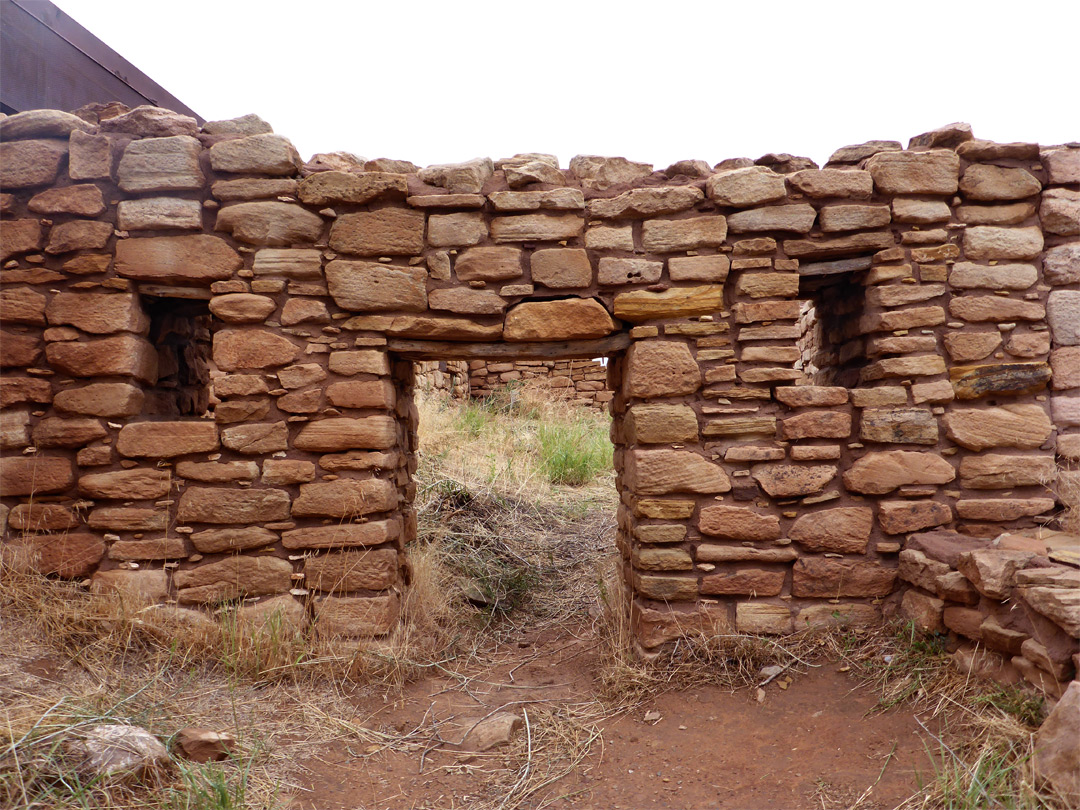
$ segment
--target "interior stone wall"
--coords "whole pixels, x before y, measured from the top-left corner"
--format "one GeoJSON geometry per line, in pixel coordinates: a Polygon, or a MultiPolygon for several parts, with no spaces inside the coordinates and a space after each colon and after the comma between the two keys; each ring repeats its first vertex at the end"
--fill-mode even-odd
{"type": "Polygon", "coordinates": [[[545,392],[545,394],[562,401],[606,411],[614,395],[607,385],[607,369],[604,361],[593,359],[572,359],[568,360],[514,360],[494,362],[485,360],[474,360],[469,363],[469,388],[471,396],[481,398],[490,396],[502,389],[515,386],[529,386],[545,392]]]}
{"type": "Polygon", "coordinates": [[[430,167],[333,153],[303,163],[291,144],[255,116],[205,124],[154,107],[103,119],[37,110],[0,120],[1,376],[3,550],[49,573],[192,608],[241,599],[247,612],[278,609],[331,635],[379,636],[396,626],[415,532],[416,411],[413,360],[555,361],[606,357],[619,506],[617,543],[638,640],[651,648],[703,624],[756,633],[785,633],[809,624],[876,621],[897,587],[897,557],[908,534],[944,526],[981,539],[1055,517],[1054,471],[1080,460],[1080,147],[981,142],[960,124],[898,142],[878,141],[838,149],[824,168],[789,155],[654,167],[618,158],[578,156],[566,170],[544,154],[430,167]],[[823,326],[817,343],[805,341],[810,306],[823,326]],[[807,374],[808,348],[834,365],[807,374]]]}

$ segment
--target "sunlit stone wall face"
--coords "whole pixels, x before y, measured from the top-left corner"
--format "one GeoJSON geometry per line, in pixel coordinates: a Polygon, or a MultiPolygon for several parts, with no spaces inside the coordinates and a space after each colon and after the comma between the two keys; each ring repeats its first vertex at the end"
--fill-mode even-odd
{"type": "MultiPolygon", "coordinates": [[[[239,599],[256,617],[276,608],[329,634],[363,636],[389,633],[398,621],[409,543],[416,537],[414,360],[472,361],[474,370],[610,358],[590,389],[611,408],[618,492],[618,546],[638,640],[649,648],[705,625],[776,634],[833,621],[875,622],[898,598],[897,558],[910,534],[953,529],[977,550],[1000,534],[1053,516],[1055,469],[1080,460],[1080,148],[980,142],[959,124],[900,143],[876,142],[839,149],[824,168],[785,154],[722,162],[683,161],[662,171],[623,159],[579,156],[565,169],[546,154],[430,167],[330,153],[303,164],[290,142],[255,117],[206,124],[152,107],[97,121],[53,111],[26,112],[0,121],[2,204],[2,511],[6,551],[51,573],[194,608],[239,599]]],[[[904,598],[928,625],[945,620],[957,583],[944,570],[904,598]]],[[[1065,622],[1032,596],[1031,614],[1065,622]]]]}

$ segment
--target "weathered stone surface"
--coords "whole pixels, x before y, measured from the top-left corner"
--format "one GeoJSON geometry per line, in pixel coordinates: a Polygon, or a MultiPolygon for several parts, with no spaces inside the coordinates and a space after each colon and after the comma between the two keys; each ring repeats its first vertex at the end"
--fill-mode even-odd
{"type": "Polygon", "coordinates": [[[113,164],[113,152],[110,138],[100,135],[94,135],[74,130],[69,137],[69,159],[68,174],[73,181],[104,179],[111,179],[113,164]]]}
{"type": "MultiPolygon", "coordinates": [[[[881,232],[867,232],[826,239],[812,240],[785,240],[783,244],[784,250],[789,257],[801,259],[825,259],[853,254],[874,252],[893,247],[895,239],[891,233],[881,232]]],[[[800,267],[800,275],[820,275],[864,268],[865,262],[856,262],[857,266],[847,264],[831,263],[813,269],[805,265],[800,267]]]]}
{"type": "Polygon", "coordinates": [[[759,549],[745,544],[735,546],[729,545],[706,543],[699,543],[694,554],[698,562],[752,562],[760,564],[793,562],[798,557],[798,553],[793,547],[780,547],[759,549]]]}
{"type": "Polygon", "coordinates": [[[793,497],[812,494],[823,490],[826,484],[836,476],[837,468],[829,465],[821,466],[776,465],[762,464],[751,468],[752,476],[766,493],[775,498],[793,497]]]}
{"type": "Polygon", "coordinates": [[[168,513],[161,509],[107,506],[94,509],[90,514],[87,522],[91,528],[116,531],[150,531],[166,529],[168,522],[168,513]]]}
{"type": "Polygon", "coordinates": [[[687,405],[639,404],[632,407],[627,413],[625,427],[629,441],[644,444],[657,444],[690,441],[696,441],[698,434],[698,425],[697,416],[693,409],[687,405]]]}
{"type": "Polygon", "coordinates": [[[292,362],[298,358],[301,353],[300,347],[291,342],[288,338],[265,329],[253,329],[241,330],[225,329],[214,333],[213,341],[213,356],[218,368],[224,371],[233,371],[246,368],[255,369],[282,366],[292,362]]]}
{"type": "Polygon", "coordinates": [[[785,605],[774,605],[761,603],[741,602],[736,605],[736,629],[738,633],[759,634],[787,634],[793,631],[793,621],[790,608],[785,605]]]}
{"type": "MultiPolygon", "coordinates": [[[[1080,804],[1080,681],[1074,680],[1068,686],[1060,699],[1036,733],[1033,745],[1033,765],[1036,776],[1041,782],[1045,783],[1068,804],[1080,804]]],[[[1080,150],[1070,150],[1079,154],[1080,150]]]]}
{"type": "Polygon", "coordinates": [[[945,603],[940,599],[912,590],[907,590],[903,596],[900,609],[901,615],[913,623],[916,629],[925,633],[942,633],[946,630],[943,621],[943,614],[945,603]]]}
{"type": "Polygon", "coordinates": [[[855,461],[843,475],[844,486],[850,491],[868,494],[885,494],[901,486],[917,484],[945,484],[955,479],[956,471],[948,461],[934,453],[910,451],[884,451],[868,453],[855,461]]]}
{"type": "Polygon", "coordinates": [[[509,341],[548,341],[586,339],[603,337],[615,330],[615,323],[602,304],[594,299],[569,299],[558,301],[535,301],[518,304],[507,313],[503,333],[504,338],[509,341]]]}
{"type": "Polygon", "coordinates": [[[745,208],[782,199],[787,195],[784,177],[765,167],[754,166],[721,172],[709,178],[706,184],[706,192],[709,198],[722,205],[741,208],[745,208]]]}
{"type": "Polygon", "coordinates": [[[1043,235],[1038,227],[1011,228],[988,226],[976,226],[966,229],[963,242],[965,257],[976,260],[991,259],[1003,260],[1032,259],[1038,256],[1043,248],[1043,235]]]}
{"type": "Polygon", "coordinates": [[[701,371],[684,343],[654,340],[654,341],[635,341],[627,353],[626,389],[629,396],[645,399],[667,396],[679,396],[696,392],[701,387],[701,371]]]}
{"type": "Polygon", "coordinates": [[[584,219],[576,213],[554,215],[546,214],[527,214],[515,216],[501,216],[493,218],[490,225],[491,238],[497,243],[512,242],[555,241],[571,239],[580,236],[584,228],[584,219]]]}
{"type": "Polygon", "coordinates": [[[85,475],[81,476],[78,481],[78,488],[81,495],[91,498],[125,500],[141,500],[165,497],[170,492],[171,476],[169,470],[146,469],[135,469],[85,475]]]}
{"type": "Polygon", "coordinates": [[[614,303],[614,311],[617,318],[634,323],[638,323],[661,318],[679,318],[700,315],[711,315],[723,310],[723,286],[684,287],[674,288],[661,292],[653,292],[641,290],[617,294],[614,303]]]}
{"type": "Polygon", "coordinates": [[[282,545],[288,549],[322,549],[359,547],[379,545],[396,539],[400,536],[402,527],[399,519],[386,520],[298,529],[283,532],[282,545]]]}
{"type": "Polygon", "coordinates": [[[942,201],[930,201],[914,199],[897,198],[892,201],[892,217],[896,222],[921,225],[947,221],[951,216],[951,211],[948,204],[942,201]]]}
{"type": "MultiPolygon", "coordinates": [[[[228,232],[238,241],[255,245],[278,246],[289,246],[295,243],[307,243],[317,241],[322,231],[323,221],[321,217],[295,204],[276,201],[257,201],[236,203],[220,209],[216,221],[215,230],[228,232]]],[[[338,228],[349,229],[342,223],[352,217],[366,216],[361,214],[343,215],[336,221],[330,237],[331,247],[342,252],[357,252],[349,249],[349,244],[335,244],[335,234],[338,228]]]]}
{"type": "Polygon", "coordinates": [[[831,558],[805,557],[795,562],[792,583],[792,595],[799,597],[834,599],[840,597],[882,597],[891,593],[895,584],[896,571],[868,561],[843,560],[831,558]]]}
{"type": "Polygon", "coordinates": [[[126,148],[117,168],[118,185],[126,192],[143,192],[177,190],[200,190],[206,181],[199,166],[200,144],[195,138],[184,135],[131,141],[126,148]]]}
{"type": "Polygon", "coordinates": [[[635,183],[652,173],[652,165],[633,162],[621,157],[606,157],[590,155],[578,155],[571,159],[569,166],[570,174],[578,180],[582,187],[602,191],[614,186],[635,183]]]}
{"type": "Polygon", "coordinates": [[[68,149],[67,142],[63,140],[44,139],[36,140],[3,141],[0,145],[0,186],[9,191],[17,189],[46,185],[54,182],[67,156],[68,149]]]}
{"type": "Polygon", "coordinates": [[[692,281],[723,282],[727,277],[730,266],[730,260],[725,254],[714,255],[683,257],[671,257],[668,261],[668,273],[672,281],[692,281]]]}
{"type": "Polygon", "coordinates": [[[872,381],[880,379],[919,376],[930,376],[944,373],[946,369],[944,361],[940,356],[926,355],[927,356],[889,358],[881,360],[864,367],[861,372],[862,381],[872,381]]]}
{"type": "Polygon", "coordinates": [[[741,437],[757,435],[772,438],[776,435],[777,419],[773,416],[749,417],[735,417],[729,416],[707,422],[701,432],[707,437],[722,436],[736,436],[741,437]]]}
{"type": "Polygon", "coordinates": [[[778,516],[769,514],[762,514],[748,508],[720,505],[704,507],[699,514],[698,529],[702,534],[736,540],[761,541],[778,539],[781,535],[778,516]]]}
{"type": "Polygon", "coordinates": [[[774,395],[777,400],[792,408],[809,407],[823,407],[841,405],[848,401],[848,394],[847,389],[840,387],[816,386],[786,386],[775,389],[774,395]]]}
{"type": "Polygon", "coordinates": [[[0,380],[0,408],[7,408],[12,405],[23,403],[47,403],[53,400],[52,388],[47,380],[33,378],[4,375],[0,380]]]}
{"type": "Polygon", "coordinates": [[[242,201],[262,199],[271,199],[281,196],[291,196],[297,193],[298,182],[294,179],[240,178],[241,179],[220,180],[213,183],[211,190],[214,197],[222,201],[242,201]]]}
{"type": "Polygon", "coordinates": [[[167,458],[199,452],[209,452],[218,449],[218,436],[216,424],[203,420],[202,422],[142,422],[125,425],[120,431],[117,442],[117,448],[121,455],[132,457],[167,458]]]}
{"type": "Polygon", "coordinates": [[[103,438],[108,434],[98,419],[86,418],[75,418],[47,417],[35,424],[32,436],[34,445],[40,448],[61,447],[81,447],[97,439],[103,438]]]}
{"type": "Polygon", "coordinates": [[[676,213],[690,208],[705,199],[701,189],[691,186],[674,186],[633,189],[614,198],[591,200],[588,205],[589,216],[602,219],[639,218],[676,213]]]}
{"type": "Polygon", "coordinates": [[[1026,290],[1037,281],[1039,271],[1031,264],[998,264],[993,266],[981,265],[968,262],[957,262],[949,272],[949,285],[957,289],[968,289],[983,288],[997,290],[1026,290]]]}
{"type": "Polygon", "coordinates": [[[398,552],[394,549],[378,549],[365,551],[346,551],[309,557],[304,561],[305,586],[318,591],[336,593],[364,590],[384,590],[395,584],[398,578],[398,552]]]}
{"type": "Polygon", "coordinates": [[[246,137],[221,141],[210,147],[209,152],[211,166],[215,172],[288,176],[297,174],[302,164],[300,157],[292,143],[285,137],[270,133],[261,133],[246,137]]]}
{"type": "Polygon", "coordinates": [[[488,230],[482,214],[478,212],[461,212],[441,215],[431,215],[428,219],[427,244],[436,247],[461,247],[479,244],[488,236],[488,230]]]}
{"type": "MultiPolygon", "coordinates": [[[[811,230],[817,216],[817,211],[807,203],[770,206],[737,212],[727,217],[727,224],[730,231],[736,233],[772,231],[780,231],[804,234],[811,230]]],[[[822,215],[828,209],[822,209],[822,215]]]]}
{"type": "Polygon", "coordinates": [[[636,258],[601,257],[598,263],[598,280],[601,285],[643,284],[656,282],[660,279],[663,266],[662,262],[636,258]]]}
{"type": "Polygon", "coordinates": [[[904,534],[949,523],[953,520],[952,510],[948,504],[925,500],[919,501],[883,501],[879,503],[878,519],[883,531],[887,534],[904,534]]]}
{"type": "Polygon", "coordinates": [[[274,489],[251,489],[188,487],[180,498],[176,519],[185,522],[224,524],[239,523],[257,524],[268,521],[288,519],[290,499],[287,492],[274,489]]]}
{"type": "Polygon", "coordinates": [[[259,468],[255,461],[207,462],[179,461],[176,466],[176,474],[183,478],[209,483],[226,483],[238,481],[250,481],[258,477],[259,468]]]}
{"type": "Polygon", "coordinates": [[[137,570],[113,569],[94,573],[91,584],[92,593],[119,592],[124,598],[153,603],[164,601],[168,596],[168,578],[165,570],[137,570]]]}
{"type": "Polygon", "coordinates": [[[949,303],[949,311],[952,316],[973,322],[1004,322],[1010,320],[1026,320],[1041,321],[1046,315],[1047,309],[1040,303],[996,296],[965,296],[952,298],[949,303]]]}
{"type": "Polygon", "coordinates": [[[953,360],[961,362],[985,359],[1001,345],[1001,336],[999,331],[992,332],[957,332],[945,334],[944,341],[946,349],[953,360]]]}
{"type": "Polygon", "coordinates": [[[861,627],[872,627],[879,626],[881,622],[881,609],[871,604],[835,604],[831,602],[827,604],[814,605],[800,609],[795,620],[795,629],[814,628],[861,627]]]}
{"type": "Polygon", "coordinates": [[[471,281],[475,280],[492,281],[513,279],[522,275],[521,248],[486,246],[466,250],[459,256],[455,264],[455,272],[459,281],[471,281]]]}
{"type": "Polygon", "coordinates": [[[186,135],[193,136],[198,132],[198,124],[195,118],[167,109],[150,105],[140,105],[115,116],[99,120],[100,131],[126,134],[146,138],[158,138],[168,136],[186,135]]]}
{"type": "Polygon", "coordinates": [[[1080,234],[1080,192],[1064,189],[1049,189],[1042,196],[1039,214],[1042,228],[1045,232],[1065,236],[1072,236],[1080,234]]]}
{"type": "Polygon", "coordinates": [[[1063,390],[1080,387],[1080,346],[1063,346],[1054,349],[1050,355],[1050,366],[1052,370],[1052,388],[1056,390],[1063,390]]]}
{"type": "Polygon", "coordinates": [[[110,223],[84,220],[75,220],[55,225],[50,232],[48,241],[45,247],[45,252],[49,254],[58,254],[80,250],[90,250],[101,249],[105,247],[113,233],[113,229],[110,223]]]}
{"type": "Polygon", "coordinates": [[[227,448],[243,454],[259,455],[286,450],[288,440],[288,431],[285,421],[275,423],[250,423],[221,429],[221,443],[227,448]]]}
{"type": "Polygon", "coordinates": [[[787,180],[793,188],[813,198],[842,197],[852,199],[867,199],[872,195],[873,181],[869,172],[851,169],[827,169],[809,169],[789,174],[787,180]]]}
{"type": "Polygon", "coordinates": [[[1049,294],[1046,307],[1047,319],[1055,344],[1062,346],[1071,346],[1080,345],[1080,291],[1072,290],[1054,290],[1049,294]]]}
{"type": "Polygon", "coordinates": [[[1008,168],[987,164],[972,164],[965,170],[959,184],[960,190],[968,199],[982,201],[1003,201],[1018,200],[1038,194],[1042,187],[1041,183],[1026,170],[1019,168],[1008,168]]]}
{"type": "Polygon", "coordinates": [[[211,553],[232,552],[263,547],[277,542],[278,534],[257,526],[246,527],[230,527],[215,529],[210,529],[193,533],[190,537],[193,545],[200,553],[211,553]]]}
{"type": "Polygon", "coordinates": [[[357,350],[355,351],[337,351],[330,354],[328,366],[331,372],[345,376],[360,374],[367,374],[386,375],[390,372],[388,356],[385,352],[377,350],[357,350]]]}
{"type": "Polygon", "coordinates": [[[196,200],[189,200],[161,197],[121,201],[117,207],[117,226],[123,230],[142,230],[165,229],[198,230],[202,228],[202,205],[196,200]]]}
{"type": "Polygon", "coordinates": [[[723,244],[727,234],[727,222],[721,215],[678,220],[648,220],[642,224],[642,243],[646,252],[657,253],[667,253],[698,249],[705,247],[717,247],[723,244]]]}
{"type": "Polygon", "coordinates": [[[47,215],[65,213],[88,217],[96,217],[105,210],[105,204],[100,190],[93,184],[79,184],[49,189],[40,192],[30,199],[27,209],[35,213],[47,215]]]}
{"type": "Polygon", "coordinates": [[[287,592],[291,586],[292,565],[288,561],[268,556],[234,556],[214,563],[202,564],[194,568],[176,571],[172,579],[177,588],[177,597],[180,604],[213,603],[235,599],[239,597],[278,594],[287,592]]]}
{"type": "Polygon", "coordinates": [[[891,308],[924,301],[943,295],[946,289],[944,284],[922,284],[918,285],[903,284],[899,285],[875,286],[866,291],[866,300],[870,305],[891,308]]]}
{"type": "Polygon", "coordinates": [[[680,492],[708,494],[730,491],[731,485],[724,471],[694,452],[673,450],[636,450],[628,454],[626,475],[629,488],[639,495],[656,495],[680,492]]]}
{"type": "Polygon", "coordinates": [[[120,240],[116,245],[116,271],[118,275],[142,281],[168,283],[193,284],[207,286],[213,281],[228,279],[243,265],[239,254],[221,238],[204,234],[186,236],[141,238],[120,240]]]}
{"type": "Polygon", "coordinates": [[[394,406],[395,398],[393,386],[389,380],[374,380],[370,381],[350,381],[333,383],[326,390],[327,401],[331,404],[339,407],[352,408],[368,408],[389,409],[394,406]]]}
{"type": "Polygon", "coordinates": [[[957,502],[957,513],[961,518],[973,520],[1010,521],[1045,513],[1053,509],[1055,503],[1052,498],[1032,498],[1028,499],[1001,498],[997,499],[978,499],[962,500],[957,502]]]}
{"type": "Polygon", "coordinates": [[[5,261],[12,256],[39,250],[42,246],[42,233],[40,221],[36,219],[5,220],[0,221],[0,261],[5,261]]]}
{"type": "Polygon", "coordinates": [[[980,593],[992,599],[1003,600],[1009,597],[1014,583],[1013,579],[1016,571],[1023,567],[1033,556],[1032,552],[1012,551],[991,548],[961,552],[957,560],[957,568],[975,587],[980,593]]]}
{"type": "MultiPolygon", "coordinates": [[[[118,335],[100,339],[75,342],[49,343],[46,348],[46,354],[49,364],[56,370],[64,372],[76,377],[115,376],[129,376],[150,384],[157,380],[157,353],[149,342],[133,335],[118,335]]],[[[5,351],[7,351],[7,342],[5,338],[5,351]]]]}
{"type": "Polygon", "coordinates": [[[928,409],[920,408],[891,408],[889,409],[868,409],[862,412],[861,420],[860,437],[865,441],[888,443],[907,443],[936,445],[938,441],[938,421],[928,409]]]}
{"type": "Polygon", "coordinates": [[[10,410],[0,414],[0,449],[10,450],[25,447],[31,444],[29,429],[30,415],[27,410],[10,410]]]}
{"type": "Polygon", "coordinates": [[[300,496],[294,501],[292,510],[294,517],[311,516],[338,518],[352,518],[378,512],[388,512],[397,508],[398,496],[396,488],[388,481],[380,479],[340,479],[335,481],[304,484],[300,485],[300,496]]]}
{"type": "Polygon", "coordinates": [[[847,438],[851,432],[851,415],[847,413],[815,411],[785,418],[781,423],[781,434],[784,439],[820,438],[847,438]]]}
{"type": "Polygon", "coordinates": [[[531,278],[533,282],[550,288],[577,288],[588,287],[592,282],[593,275],[591,263],[585,250],[573,248],[555,248],[535,251],[531,256],[531,278]]]}
{"type": "Polygon", "coordinates": [[[749,568],[743,568],[734,570],[727,570],[702,577],[701,594],[712,595],[776,596],[780,594],[787,574],[783,571],[749,568]]]}
{"type": "Polygon", "coordinates": [[[494,169],[492,161],[487,158],[477,158],[463,163],[433,165],[420,170],[417,175],[422,182],[443,188],[452,193],[461,194],[480,194],[484,184],[492,176],[494,169]]]}
{"type": "Polygon", "coordinates": [[[1044,165],[1047,169],[1050,183],[1055,184],[1071,184],[1080,183],[1080,150],[1073,148],[1048,150],[1042,157],[1044,165]]]}
{"type": "Polygon", "coordinates": [[[283,326],[290,326],[302,323],[316,323],[325,324],[331,322],[331,316],[324,302],[319,300],[302,298],[289,298],[281,310],[281,322],[283,326]]]}
{"type": "Polygon", "coordinates": [[[202,125],[202,133],[212,135],[254,135],[274,132],[271,125],[256,114],[247,114],[233,118],[206,122],[202,125]]]}
{"type": "Polygon", "coordinates": [[[256,276],[282,276],[287,278],[305,280],[318,279],[322,277],[321,252],[315,249],[282,249],[266,248],[256,252],[253,271],[256,276]]]}
{"type": "Polygon", "coordinates": [[[513,165],[504,165],[503,169],[508,185],[512,188],[521,188],[534,183],[545,183],[555,185],[565,185],[565,179],[557,163],[553,164],[542,160],[529,160],[513,165]]]}
{"type": "Polygon", "coordinates": [[[995,394],[1017,394],[1034,393],[1045,388],[1051,377],[1050,365],[1041,361],[1040,363],[1011,363],[976,366],[957,366],[950,369],[950,378],[958,400],[971,400],[995,394]]]}
{"type": "Polygon", "coordinates": [[[866,166],[878,191],[885,194],[954,194],[958,189],[959,168],[960,162],[956,154],[950,151],[939,150],[927,152],[884,152],[876,154],[868,159],[866,166]]]}
{"type": "Polygon", "coordinates": [[[0,290],[0,319],[8,323],[22,323],[40,326],[44,326],[46,322],[46,306],[47,300],[45,296],[28,287],[17,287],[0,290]]]}
{"type": "Polygon", "coordinates": [[[247,293],[231,293],[214,297],[209,304],[210,311],[221,320],[231,323],[261,323],[277,310],[277,303],[269,297],[247,293]]]}
{"type": "Polygon", "coordinates": [[[507,303],[505,299],[493,292],[486,290],[477,290],[466,288],[448,288],[432,290],[429,295],[428,304],[431,310],[443,310],[461,314],[490,315],[499,315],[505,310],[507,303]]]}
{"type": "Polygon", "coordinates": [[[794,523],[788,533],[789,538],[808,550],[816,552],[856,553],[865,553],[873,523],[873,511],[865,507],[842,507],[803,515],[794,523]]]}
{"type": "Polygon", "coordinates": [[[798,284],[799,277],[797,273],[744,273],[739,277],[737,290],[740,294],[755,298],[770,298],[774,297],[789,298],[798,295],[798,284]]]}
{"type": "Polygon", "coordinates": [[[590,249],[597,250],[618,250],[630,252],[634,250],[634,237],[632,225],[609,226],[595,224],[591,224],[585,234],[585,246],[590,249]]]}
{"type": "Polygon", "coordinates": [[[79,525],[79,519],[71,509],[59,504],[55,504],[31,502],[19,504],[12,508],[8,520],[8,524],[12,529],[22,532],[51,532],[68,530],[79,525]]]}
{"type": "Polygon", "coordinates": [[[427,340],[498,341],[502,335],[502,323],[481,323],[471,318],[452,317],[402,316],[395,317],[387,333],[394,336],[422,338],[427,340]]]}
{"type": "MultiPolygon", "coordinates": [[[[687,537],[686,525],[676,524],[639,524],[634,530],[634,537],[643,543],[681,543],[687,537]]],[[[690,504],[689,508],[683,510],[680,514],[686,513],[686,517],[693,509],[693,501],[649,501],[650,504],[657,505],[661,509],[680,504],[690,504]]],[[[654,516],[659,516],[656,510],[646,509],[654,516]]]]}
{"type": "Polygon", "coordinates": [[[296,449],[324,452],[334,452],[353,449],[386,449],[396,445],[397,435],[396,423],[391,416],[376,415],[367,417],[353,418],[337,417],[323,419],[306,424],[295,437],[293,445],[296,449]]]}
{"type": "Polygon", "coordinates": [[[1052,456],[1044,456],[983,454],[978,456],[965,456],[960,463],[961,486],[970,489],[1007,489],[1020,486],[1037,486],[1044,485],[1053,480],[1055,472],[1054,462],[1052,456]]]}
{"type": "Polygon", "coordinates": [[[20,567],[25,566],[42,574],[54,574],[66,578],[85,576],[95,568],[104,555],[105,545],[98,535],[86,532],[67,532],[60,534],[25,535],[10,544],[9,549],[13,554],[16,565],[20,567]]]}
{"type": "Polygon", "coordinates": [[[1038,447],[1050,436],[1052,426],[1043,406],[1036,404],[1020,404],[980,409],[956,409],[945,415],[943,420],[948,438],[970,450],[983,450],[993,447],[1014,447],[1020,449],[1033,449],[1038,447]]]}
{"type": "Polygon", "coordinates": [[[399,610],[399,598],[395,593],[387,596],[369,597],[324,597],[316,600],[315,609],[315,618],[319,633],[326,636],[356,638],[382,635],[391,631],[397,625],[399,610]]]}
{"type": "MultiPolygon", "coordinates": [[[[946,576],[952,572],[952,567],[948,564],[929,557],[919,550],[912,548],[905,548],[899,553],[898,562],[898,575],[900,579],[932,593],[936,592],[939,577],[946,576]]],[[[981,615],[979,620],[981,624],[981,615]]]]}
{"type": "Polygon", "coordinates": [[[875,228],[888,225],[891,220],[891,213],[888,205],[831,205],[820,209],[820,224],[823,232],[839,232],[875,228]]]}
{"type": "Polygon", "coordinates": [[[13,141],[37,138],[63,138],[78,130],[84,132],[92,130],[93,126],[76,115],[58,110],[44,109],[24,111],[10,115],[0,121],[0,138],[4,141],[13,141]]]}
{"type": "MultiPolygon", "coordinates": [[[[568,188],[558,188],[541,191],[502,191],[492,192],[488,197],[495,211],[519,211],[552,210],[577,211],[585,209],[584,195],[580,189],[568,188]]],[[[478,202],[475,207],[482,207],[484,198],[477,196],[478,202]]],[[[409,197],[409,203],[415,205],[416,197],[409,197]]]]}
{"type": "Polygon", "coordinates": [[[1061,588],[1037,586],[1023,588],[1022,593],[1025,602],[1038,613],[1050,619],[1064,630],[1074,639],[1080,638],[1080,590],[1073,588],[1061,588]]]}
{"type": "Polygon", "coordinates": [[[103,334],[124,331],[143,334],[149,329],[149,318],[141,308],[136,295],[122,293],[61,292],[52,297],[45,311],[45,315],[50,325],[71,325],[85,332],[103,334]]]}

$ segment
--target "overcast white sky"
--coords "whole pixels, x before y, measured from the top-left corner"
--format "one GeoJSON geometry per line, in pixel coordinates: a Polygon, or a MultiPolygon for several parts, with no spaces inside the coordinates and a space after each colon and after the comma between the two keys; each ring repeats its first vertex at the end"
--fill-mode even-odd
{"type": "Polygon", "coordinates": [[[392,156],[424,165],[537,150],[556,154],[564,167],[574,154],[620,155],[664,167],[681,158],[720,159],[780,151],[809,156],[821,164],[836,147],[871,139],[901,140],[952,121],[970,121],[978,138],[1051,144],[1080,139],[1080,0],[885,2],[878,0],[746,0],[723,2],[572,0],[378,0],[208,0],[54,0],[71,16],[208,120],[256,112],[294,142],[304,159],[319,151],[348,150],[368,158],[392,156]]]}

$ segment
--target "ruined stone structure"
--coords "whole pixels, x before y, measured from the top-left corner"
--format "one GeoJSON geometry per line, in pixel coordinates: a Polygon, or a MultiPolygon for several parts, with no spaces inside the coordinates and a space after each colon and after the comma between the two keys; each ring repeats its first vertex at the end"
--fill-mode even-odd
{"type": "Polygon", "coordinates": [[[786,154],[709,165],[685,160],[661,172],[620,158],[576,157],[565,171],[543,154],[431,167],[329,154],[303,165],[291,143],[254,117],[205,124],[151,107],[95,122],[46,110],[0,120],[2,205],[2,499],[7,553],[33,557],[42,570],[197,607],[242,597],[261,600],[245,610],[281,608],[326,632],[365,637],[392,630],[408,580],[408,549],[416,534],[414,360],[557,361],[606,357],[619,506],[618,539],[638,639],[651,648],[706,620],[752,633],[777,633],[833,620],[873,621],[897,586],[897,557],[908,534],[942,526],[984,539],[1055,515],[1054,469],[1080,460],[1080,147],[977,141],[957,124],[901,144],[877,141],[838,149],[825,169],[786,154]]]}
{"type": "Polygon", "coordinates": [[[474,397],[486,397],[508,386],[521,385],[532,386],[544,391],[553,397],[574,404],[605,410],[615,395],[607,386],[607,370],[604,362],[593,359],[572,359],[555,361],[527,360],[496,362],[481,360],[469,361],[469,394],[474,397]]]}

